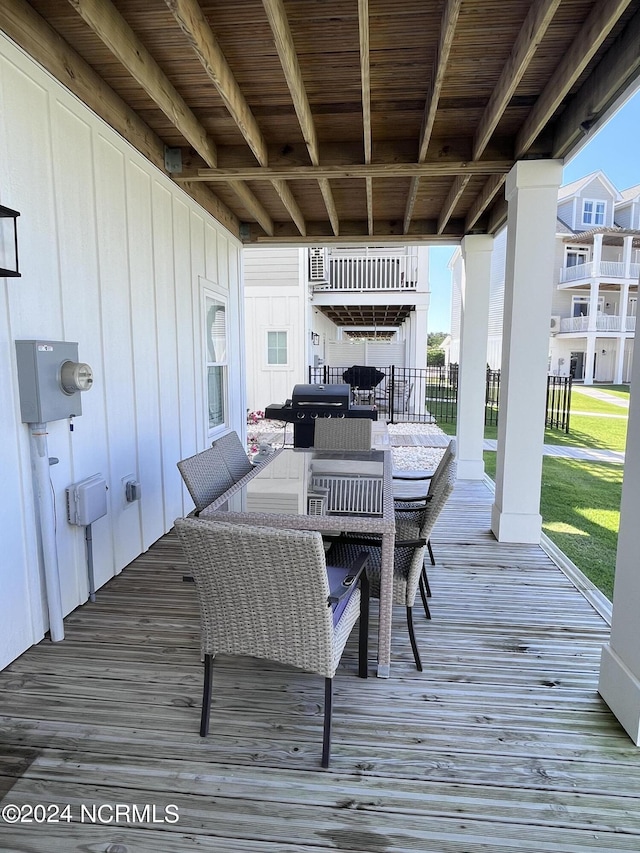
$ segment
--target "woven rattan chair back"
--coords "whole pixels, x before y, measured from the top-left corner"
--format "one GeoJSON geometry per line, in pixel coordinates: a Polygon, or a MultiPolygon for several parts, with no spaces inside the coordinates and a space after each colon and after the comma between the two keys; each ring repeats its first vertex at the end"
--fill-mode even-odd
{"type": "Polygon", "coordinates": [[[236,482],[252,470],[252,465],[248,458],[246,451],[237,433],[233,431],[214,441],[212,446],[219,449],[229,472],[234,482],[236,482]]]}
{"type": "Polygon", "coordinates": [[[206,450],[178,462],[177,466],[194,503],[196,515],[233,485],[234,481],[225,462],[222,451],[217,447],[212,447],[206,450]]]}
{"type": "Polygon", "coordinates": [[[372,443],[372,423],[371,419],[349,418],[321,418],[315,420],[314,437],[314,448],[325,450],[370,450],[372,443]]]}
{"type": "MultiPolygon", "coordinates": [[[[265,528],[210,520],[176,519],[175,526],[195,582],[201,617],[201,648],[205,664],[205,675],[200,734],[205,737],[208,732],[212,684],[212,659],[219,654],[250,656],[293,666],[325,677],[325,708],[322,765],[329,765],[331,721],[331,684],[346,642],[360,615],[359,673],[366,678],[367,621],[359,606],[368,602],[368,595],[361,596],[359,584],[347,585],[343,607],[334,612],[329,605],[330,585],[322,538],[319,532],[265,528]]],[[[349,573],[346,568],[338,573],[341,580],[349,573]]]]}

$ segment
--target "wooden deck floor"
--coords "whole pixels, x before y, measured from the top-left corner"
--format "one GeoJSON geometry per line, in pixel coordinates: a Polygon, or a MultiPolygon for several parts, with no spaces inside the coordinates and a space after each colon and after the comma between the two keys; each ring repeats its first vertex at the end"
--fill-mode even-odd
{"type": "Polygon", "coordinates": [[[349,645],[335,683],[335,729],[331,769],[320,770],[322,679],[249,660],[221,659],[216,664],[211,733],[206,740],[197,736],[201,682],[194,587],[182,582],[183,560],[175,539],[167,535],[98,593],[96,604],[85,605],[66,619],[67,638],[62,644],[40,643],[0,675],[0,784],[3,805],[68,804],[71,822],[0,825],[0,850],[36,853],[186,853],[192,851],[259,853],[315,853],[333,849],[357,853],[572,853],[640,850],[640,755],[596,693],[600,649],[608,634],[607,626],[539,547],[496,544],[488,531],[490,493],[482,484],[459,484],[442,518],[433,544],[439,563],[431,572],[433,621],[415,613],[425,673],[415,672],[400,608],[398,612],[391,679],[362,681],[355,676],[356,646],[349,645]],[[94,805],[103,805],[98,824],[91,822],[94,805]],[[138,820],[145,805],[155,806],[144,823],[138,820]]]}

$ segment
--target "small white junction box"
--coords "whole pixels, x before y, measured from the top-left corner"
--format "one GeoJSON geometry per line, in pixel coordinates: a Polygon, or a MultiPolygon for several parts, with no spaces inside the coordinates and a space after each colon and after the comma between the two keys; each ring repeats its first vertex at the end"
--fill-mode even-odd
{"type": "Polygon", "coordinates": [[[66,488],[67,504],[67,515],[69,523],[81,526],[88,526],[107,513],[107,485],[105,479],[99,474],[95,474],[66,488]]]}

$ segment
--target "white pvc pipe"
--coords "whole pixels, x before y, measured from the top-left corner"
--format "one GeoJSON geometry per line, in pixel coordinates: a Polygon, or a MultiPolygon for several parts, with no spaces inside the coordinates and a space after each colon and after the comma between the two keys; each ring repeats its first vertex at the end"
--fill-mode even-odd
{"type": "Polygon", "coordinates": [[[43,560],[50,635],[52,642],[64,640],[64,631],[57,549],[55,534],[55,514],[50,479],[50,467],[47,442],[46,423],[33,423],[29,425],[31,436],[30,445],[34,487],[43,560]]]}

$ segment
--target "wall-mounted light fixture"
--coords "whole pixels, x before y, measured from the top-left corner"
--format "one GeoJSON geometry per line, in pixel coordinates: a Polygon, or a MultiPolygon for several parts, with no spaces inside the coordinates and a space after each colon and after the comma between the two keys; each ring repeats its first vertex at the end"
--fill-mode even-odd
{"type": "Polygon", "coordinates": [[[319,334],[312,331],[311,334],[311,341],[313,345],[319,345],[320,341],[320,338],[319,334]]]}
{"type": "Polygon", "coordinates": [[[20,213],[7,207],[0,205],[0,277],[20,277],[18,258],[17,223],[17,218],[20,213]]]}

